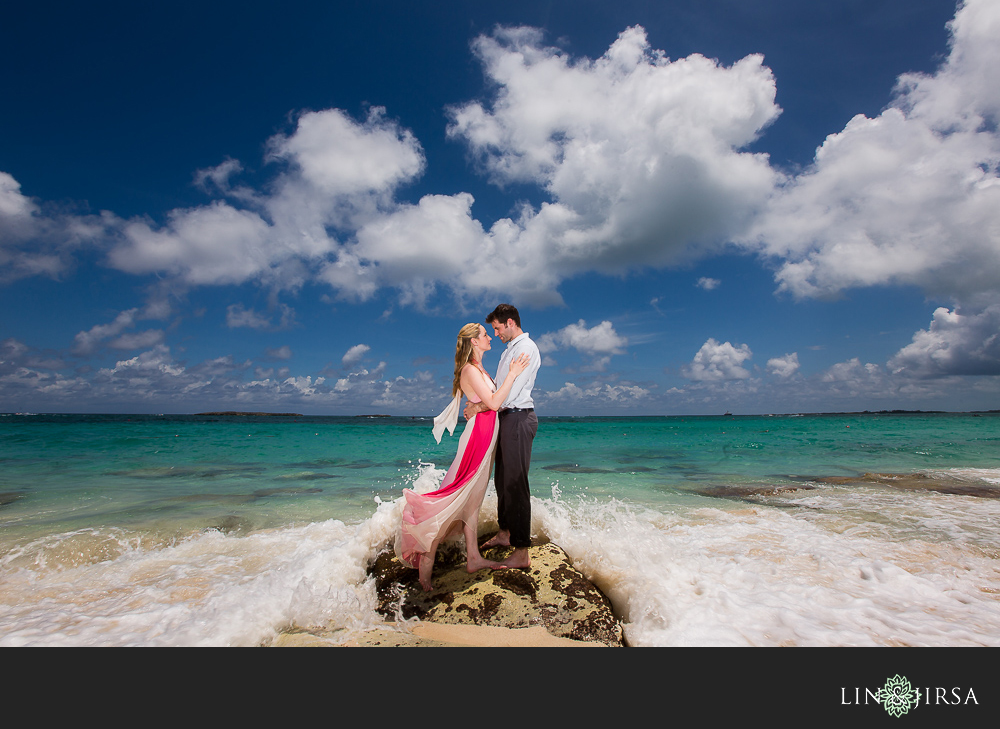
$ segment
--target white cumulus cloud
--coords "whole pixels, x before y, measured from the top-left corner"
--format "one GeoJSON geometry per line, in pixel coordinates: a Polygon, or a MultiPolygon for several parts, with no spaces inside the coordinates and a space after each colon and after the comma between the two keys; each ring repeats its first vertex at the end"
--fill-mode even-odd
{"type": "Polygon", "coordinates": [[[353,346],[342,356],[342,364],[346,367],[350,367],[358,363],[370,349],[370,346],[362,343],[353,346]]]}
{"type": "Polygon", "coordinates": [[[744,151],[779,114],[774,77],[757,54],[727,66],[699,55],[672,60],[650,46],[643,28],[627,28],[599,59],[575,58],[544,43],[540,30],[503,27],[474,41],[473,50],[490,81],[490,98],[450,108],[447,135],[466,144],[493,182],[532,184],[548,199],[538,205],[525,204],[486,228],[473,216],[470,193],[428,194],[413,205],[395,199],[398,187],[419,177],[427,163],[416,137],[376,107],[360,122],[337,108],[301,113],[292,132],[276,134],[267,143],[266,160],[275,175],[258,189],[238,185],[243,163],[232,158],[195,173],[195,185],[216,198],[203,205],[169,211],[160,221],[146,216],[123,220],[112,215],[61,220],[42,214],[10,175],[0,176],[0,242],[0,265],[8,277],[65,271],[70,240],[82,241],[103,231],[110,265],[129,274],[161,276],[186,287],[257,283],[279,290],[297,288],[314,279],[329,284],[343,298],[365,300],[384,287],[397,290],[402,302],[424,307],[440,292],[462,297],[502,292],[534,304],[560,303],[559,285],[565,278],[587,271],[609,272],[669,264],[716,249],[742,230],[765,202],[776,177],[764,155],[744,151]],[[23,245],[24,240],[38,239],[45,225],[59,234],[50,248],[23,245]]]}
{"type": "Polygon", "coordinates": [[[554,364],[554,360],[547,354],[562,349],[574,349],[588,358],[588,362],[581,368],[585,371],[603,372],[610,362],[611,356],[623,353],[628,342],[627,338],[618,334],[610,321],[604,321],[588,329],[585,320],[580,319],[577,323],[571,324],[555,332],[546,333],[537,338],[536,342],[540,352],[547,355],[543,363],[554,364]]]}
{"type": "Polygon", "coordinates": [[[585,320],[580,320],[555,332],[546,333],[537,338],[537,345],[541,352],[551,352],[559,349],[572,348],[586,354],[621,354],[624,350],[628,340],[617,333],[610,321],[604,321],[588,329],[585,320]]]}
{"type": "Polygon", "coordinates": [[[424,167],[424,157],[419,143],[409,130],[404,130],[385,118],[385,108],[373,107],[364,123],[359,124],[340,110],[332,109],[304,114],[299,118],[296,130],[291,136],[277,135],[269,141],[271,158],[291,161],[298,170],[297,177],[326,196],[351,196],[360,193],[390,191],[400,183],[418,175],[424,167]]]}
{"type": "Polygon", "coordinates": [[[221,200],[204,207],[171,211],[167,225],[158,227],[145,220],[134,220],[123,225],[124,242],[109,251],[109,260],[114,267],[132,274],[161,273],[171,275],[190,285],[221,284],[238,284],[257,277],[277,262],[276,251],[269,244],[270,226],[257,212],[234,208],[221,200]]]}
{"type": "Polygon", "coordinates": [[[790,377],[797,372],[800,366],[797,353],[792,353],[769,359],[767,363],[768,372],[781,378],[786,378],[790,377]]]}
{"type": "MultiPolygon", "coordinates": [[[[337,108],[300,115],[294,133],[276,135],[268,141],[268,161],[285,167],[264,193],[242,189],[232,196],[236,201],[215,200],[205,206],[170,211],[163,226],[142,218],[120,222],[121,240],[110,250],[109,259],[115,268],[134,274],[166,274],[190,285],[214,285],[261,281],[277,287],[297,287],[340,254],[340,242],[330,231],[342,227],[349,235],[380,210],[393,205],[392,192],[397,185],[418,175],[424,167],[423,151],[411,132],[386,119],[382,108],[374,108],[364,122],[356,122],[337,108]]],[[[242,169],[239,161],[229,160],[216,167],[199,173],[195,179],[205,188],[231,192],[230,179],[242,169]]],[[[349,289],[353,279],[347,277],[339,283],[349,289]]]]}
{"type": "Polygon", "coordinates": [[[0,171],[0,283],[33,276],[60,277],[72,268],[74,252],[85,247],[100,247],[114,224],[112,215],[80,215],[41,204],[22,193],[20,184],[11,174],[0,171]]]}
{"type": "Polygon", "coordinates": [[[995,298],[1000,285],[1000,133],[1000,96],[994,73],[1000,62],[1000,4],[992,0],[966,0],[950,24],[952,50],[936,74],[908,74],[900,77],[891,106],[874,118],[856,115],[842,131],[830,135],[817,151],[812,166],[801,175],[786,178],[776,190],[765,215],[759,217],[746,243],[779,260],[778,287],[800,297],[827,296],[849,287],[894,284],[918,285],[929,293],[969,301],[995,298]]]}
{"type": "Polygon", "coordinates": [[[835,383],[857,383],[870,380],[881,375],[881,369],[877,364],[871,363],[862,364],[859,358],[855,357],[847,361],[834,364],[821,376],[822,382],[835,383]]]}
{"type": "Polygon", "coordinates": [[[890,359],[888,366],[895,373],[902,373],[920,377],[937,377],[955,375],[1000,375],[1000,304],[974,314],[964,314],[940,306],[934,313],[929,329],[916,332],[911,342],[890,359]]]}
{"type": "Polygon", "coordinates": [[[691,380],[712,382],[745,379],[750,377],[750,373],[742,364],[752,357],[752,352],[747,344],[741,344],[738,348],[729,342],[720,343],[713,338],[709,338],[696,354],[691,363],[682,369],[682,374],[691,380]]]}
{"type": "Polygon", "coordinates": [[[563,387],[558,390],[540,394],[545,402],[556,406],[569,403],[587,408],[597,408],[611,406],[629,406],[643,401],[651,397],[651,390],[638,385],[598,383],[583,387],[571,382],[566,382],[563,387]]]}
{"type": "Polygon", "coordinates": [[[504,233],[525,267],[516,272],[521,275],[540,270],[537,261],[565,276],[582,270],[621,270],[636,266],[669,264],[737,233],[765,200],[775,177],[765,156],[742,151],[778,116],[774,79],[759,55],[748,56],[727,68],[698,54],[674,61],[649,46],[644,28],[636,26],[623,31],[604,55],[597,59],[572,58],[558,49],[545,46],[540,32],[530,28],[507,28],[477,39],[473,48],[497,90],[490,104],[474,102],[452,108],[449,136],[464,140],[496,183],[527,182],[540,186],[552,199],[537,209],[526,210],[504,233]]]}

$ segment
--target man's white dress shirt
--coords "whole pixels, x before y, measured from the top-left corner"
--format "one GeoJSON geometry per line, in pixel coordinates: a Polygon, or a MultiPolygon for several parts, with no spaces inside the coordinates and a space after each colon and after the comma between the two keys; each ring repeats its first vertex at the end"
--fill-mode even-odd
{"type": "Polygon", "coordinates": [[[501,408],[534,408],[531,392],[541,363],[539,350],[526,332],[521,334],[509,342],[499,361],[496,378],[497,387],[501,385],[507,377],[511,362],[523,353],[528,354],[530,361],[528,367],[519,375],[515,379],[510,391],[501,408]]]}

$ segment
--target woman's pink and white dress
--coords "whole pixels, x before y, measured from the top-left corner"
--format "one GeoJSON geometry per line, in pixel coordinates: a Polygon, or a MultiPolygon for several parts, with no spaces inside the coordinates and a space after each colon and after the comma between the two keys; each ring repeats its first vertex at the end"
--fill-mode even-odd
{"type": "MultiPolygon", "coordinates": [[[[474,530],[478,528],[479,513],[490,479],[498,431],[497,411],[487,410],[472,416],[459,439],[458,452],[439,488],[432,492],[420,494],[410,489],[404,489],[405,504],[403,509],[401,529],[395,542],[395,553],[400,560],[417,569],[421,553],[433,553],[442,541],[461,532],[464,524],[469,524],[474,530]]],[[[458,394],[435,421],[434,433],[438,443],[445,427],[453,433],[462,396],[458,394]]],[[[495,391],[495,384],[490,379],[488,385],[495,391]]],[[[480,402],[478,398],[469,398],[473,402],[480,402]]]]}

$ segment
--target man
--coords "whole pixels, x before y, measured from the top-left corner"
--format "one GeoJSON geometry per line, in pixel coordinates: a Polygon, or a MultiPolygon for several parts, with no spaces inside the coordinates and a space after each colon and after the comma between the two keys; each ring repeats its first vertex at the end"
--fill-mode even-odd
{"type": "MultiPolygon", "coordinates": [[[[511,361],[524,353],[529,356],[530,363],[527,369],[517,376],[509,394],[498,412],[499,428],[495,458],[494,481],[498,497],[498,520],[500,531],[483,546],[513,546],[513,552],[503,563],[509,567],[522,568],[530,567],[530,529],[531,517],[528,475],[533,439],[537,431],[538,422],[534,410],[531,392],[541,360],[537,346],[522,329],[518,310],[510,304],[501,304],[485,318],[486,323],[492,326],[496,337],[508,345],[498,364],[496,382],[503,382],[507,376],[511,361]]],[[[477,403],[468,403],[463,414],[468,419],[477,409],[477,403]]]]}

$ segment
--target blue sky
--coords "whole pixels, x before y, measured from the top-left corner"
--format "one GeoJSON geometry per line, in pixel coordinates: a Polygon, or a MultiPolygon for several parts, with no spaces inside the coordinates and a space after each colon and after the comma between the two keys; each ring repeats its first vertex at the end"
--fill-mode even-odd
{"type": "Polygon", "coordinates": [[[1000,55],[1000,1],[848,0],[811,4],[788,0],[369,2],[203,3],[153,4],[40,2],[7,10],[0,37],[5,76],[0,121],[0,412],[193,412],[222,409],[338,414],[434,414],[448,397],[455,332],[504,301],[514,303],[545,356],[534,394],[541,415],[770,413],[896,409],[982,410],[1000,408],[1000,93],[993,77],[1000,55]]]}

